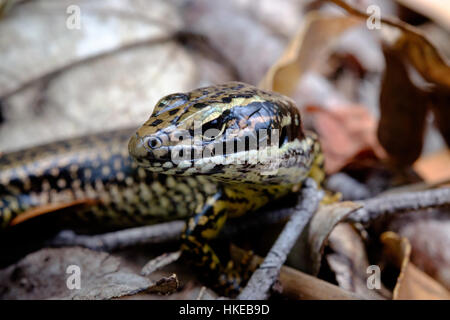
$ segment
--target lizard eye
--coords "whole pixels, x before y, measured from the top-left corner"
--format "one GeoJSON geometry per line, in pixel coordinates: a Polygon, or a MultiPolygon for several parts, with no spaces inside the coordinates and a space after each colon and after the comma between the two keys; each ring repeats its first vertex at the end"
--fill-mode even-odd
{"type": "Polygon", "coordinates": [[[213,140],[219,136],[223,133],[225,127],[225,123],[222,121],[221,117],[219,117],[202,125],[202,139],[208,141],[213,140]]]}
{"type": "Polygon", "coordinates": [[[156,149],[160,147],[161,147],[162,143],[160,139],[157,137],[150,137],[147,141],[147,145],[152,149],[156,149]]]}

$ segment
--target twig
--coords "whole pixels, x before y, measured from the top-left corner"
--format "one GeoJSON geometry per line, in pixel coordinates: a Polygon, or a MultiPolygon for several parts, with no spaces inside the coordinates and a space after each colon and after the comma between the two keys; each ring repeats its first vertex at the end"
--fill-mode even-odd
{"type": "MultiPolygon", "coordinates": [[[[162,223],[154,225],[137,227],[96,235],[79,235],[70,230],[64,230],[46,243],[47,246],[61,247],[64,246],[82,246],[93,250],[106,251],[111,251],[122,248],[142,244],[155,244],[178,240],[186,224],[185,220],[178,220],[170,222],[162,223]]],[[[235,235],[253,229],[260,228],[261,226],[272,225],[290,217],[296,208],[287,207],[276,210],[266,210],[262,212],[256,212],[237,219],[232,219],[225,227],[223,231],[219,235],[220,238],[231,238],[235,235]]]]}
{"type": "MultiPolygon", "coordinates": [[[[296,300],[300,299],[305,300],[344,300],[365,299],[357,294],[356,294],[301,271],[286,266],[282,266],[280,272],[279,281],[279,285],[281,288],[281,294],[287,298],[296,300]]],[[[248,251],[233,245],[231,247],[231,254],[234,261],[241,261],[243,256],[247,255],[248,251]]],[[[249,269],[256,269],[259,264],[263,261],[263,258],[257,255],[253,255],[249,265],[249,269]]]]}
{"type": "Polygon", "coordinates": [[[181,30],[178,34],[178,41],[187,48],[200,53],[206,58],[213,61],[227,68],[230,73],[230,75],[235,81],[240,81],[243,77],[234,62],[225,55],[211,42],[209,38],[203,35],[190,32],[181,32],[181,30]]]}
{"type": "Polygon", "coordinates": [[[177,221],[170,222],[147,226],[122,230],[93,236],[79,235],[70,230],[65,230],[58,234],[55,238],[50,240],[46,245],[53,246],[80,246],[95,250],[110,251],[121,248],[141,244],[161,243],[166,242],[175,241],[179,239],[181,233],[185,226],[185,222],[177,220],[177,221]]]}
{"type": "MultiPolygon", "coordinates": [[[[393,17],[384,17],[380,19],[381,22],[393,27],[396,27],[400,29],[405,32],[421,33],[418,29],[404,22],[397,18],[393,17]]],[[[343,0],[328,0],[326,1],[331,2],[340,7],[349,13],[355,16],[365,19],[368,17],[368,14],[358,9],[353,7],[343,0]]],[[[427,39],[424,40],[429,43],[427,39]]]]}
{"type": "MultiPolygon", "coordinates": [[[[81,246],[95,250],[112,251],[120,248],[142,244],[154,244],[178,240],[185,226],[185,221],[179,220],[155,225],[132,228],[93,236],[79,235],[69,230],[65,230],[58,234],[55,238],[48,241],[47,246],[81,246]]],[[[415,210],[431,207],[450,206],[450,188],[439,189],[388,195],[380,197],[356,202],[365,206],[349,216],[348,221],[353,222],[367,223],[375,219],[384,214],[392,214],[398,211],[415,210]]],[[[225,227],[224,231],[220,235],[220,237],[229,238],[246,231],[279,222],[291,216],[296,210],[296,208],[288,207],[282,209],[259,212],[247,215],[237,221],[230,220],[225,227]]]]}
{"type": "Polygon", "coordinates": [[[371,194],[370,190],[363,184],[354,179],[348,175],[344,173],[337,173],[332,175],[327,179],[326,184],[326,189],[336,192],[341,192],[343,200],[359,200],[369,198],[371,194]]]}
{"type": "Polygon", "coordinates": [[[318,207],[319,203],[323,196],[323,192],[317,190],[315,182],[311,179],[307,179],[301,193],[301,202],[297,205],[293,214],[275,243],[258,269],[252,275],[247,285],[238,297],[241,300],[250,300],[254,299],[258,300],[267,298],[270,289],[277,279],[281,268],[294,244],[300,234],[318,207]]]}
{"type": "Polygon", "coordinates": [[[290,299],[313,300],[364,300],[364,298],[352,292],[346,290],[320,279],[292,268],[286,266],[282,266],[279,278],[282,288],[282,294],[290,299]]]}
{"type": "Polygon", "coordinates": [[[141,273],[142,276],[148,276],[154,272],[176,261],[180,258],[181,254],[181,250],[176,251],[168,253],[165,253],[151,260],[142,268],[141,273]]]}
{"type": "Polygon", "coordinates": [[[206,287],[204,286],[203,285],[196,299],[197,300],[202,300],[203,297],[206,291],[206,287]]]}
{"type": "Polygon", "coordinates": [[[216,61],[217,61],[228,67],[232,75],[239,80],[241,77],[235,66],[227,59],[223,56],[221,52],[212,45],[207,38],[201,36],[191,32],[179,30],[163,36],[140,40],[123,45],[119,47],[115,48],[76,60],[67,64],[56,68],[34,78],[29,79],[16,87],[5,92],[0,96],[0,100],[5,100],[13,95],[41,82],[48,84],[55,77],[69,70],[81,65],[91,63],[106,57],[115,55],[132,49],[166,43],[174,41],[183,44],[189,41],[196,41],[197,44],[203,41],[203,50],[209,50],[209,57],[214,57],[216,61]]]}
{"type": "Polygon", "coordinates": [[[17,93],[28,88],[33,85],[42,81],[48,81],[56,76],[73,68],[81,65],[93,62],[102,58],[120,53],[131,49],[148,46],[150,45],[161,44],[168,42],[173,41],[178,39],[178,33],[177,33],[164,36],[136,41],[119,47],[86,57],[86,58],[76,60],[63,66],[54,69],[44,74],[28,80],[24,82],[17,87],[8,91],[4,92],[0,97],[1,100],[4,100],[17,93]]]}
{"type": "Polygon", "coordinates": [[[430,183],[428,182],[423,181],[405,185],[394,187],[386,190],[378,194],[377,197],[386,196],[393,194],[396,194],[410,192],[415,192],[436,189],[442,187],[448,187],[450,184],[450,178],[445,178],[438,181],[430,183]]]}
{"type": "Polygon", "coordinates": [[[359,222],[365,224],[378,218],[383,215],[392,214],[412,210],[416,210],[435,207],[450,206],[450,187],[416,192],[411,192],[388,195],[384,196],[357,202],[363,205],[363,207],[350,215],[347,221],[354,222],[359,222]]]}

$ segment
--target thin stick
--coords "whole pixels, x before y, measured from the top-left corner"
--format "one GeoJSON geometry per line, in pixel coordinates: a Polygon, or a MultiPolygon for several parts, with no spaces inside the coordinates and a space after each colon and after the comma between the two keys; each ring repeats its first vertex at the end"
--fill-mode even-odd
{"type": "MultiPolygon", "coordinates": [[[[279,280],[282,295],[290,299],[297,300],[299,299],[304,300],[360,300],[364,298],[355,293],[346,290],[313,276],[287,266],[282,266],[280,271],[279,280]]],[[[231,250],[232,257],[234,261],[241,261],[243,257],[247,255],[247,251],[236,246],[232,245],[231,250]]],[[[256,269],[259,264],[263,262],[263,258],[257,255],[253,255],[249,265],[250,269],[256,269]]]]}
{"type": "Polygon", "coordinates": [[[15,88],[9,90],[3,93],[0,97],[0,99],[4,100],[17,93],[21,91],[26,89],[31,86],[42,81],[47,81],[50,79],[71,69],[81,65],[90,63],[105,57],[117,54],[131,49],[153,45],[166,43],[172,41],[177,40],[177,34],[169,34],[169,35],[153,38],[136,41],[125,45],[80,59],[79,59],[67,64],[49,71],[46,73],[30,79],[24,82],[15,88]]]}
{"type": "Polygon", "coordinates": [[[181,254],[181,250],[179,250],[175,252],[165,253],[149,261],[141,270],[141,275],[144,276],[148,276],[154,272],[176,261],[180,258],[181,254]]]}
{"type": "MultiPolygon", "coordinates": [[[[70,230],[64,230],[46,243],[47,246],[54,246],[58,247],[67,246],[80,246],[94,250],[105,251],[111,251],[122,248],[136,245],[149,244],[155,244],[179,240],[181,234],[185,227],[186,223],[184,220],[174,220],[176,221],[162,223],[154,225],[136,227],[97,235],[79,235],[70,230]]],[[[276,210],[267,210],[263,212],[259,212],[251,213],[241,218],[231,220],[219,235],[220,238],[231,238],[236,235],[246,231],[277,223],[287,219],[291,216],[295,208],[287,207],[276,210]]]]}
{"type": "Polygon", "coordinates": [[[170,222],[147,226],[127,229],[93,236],[79,235],[70,230],[64,230],[46,244],[49,246],[55,246],[59,247],[64,246],[82,246],[93,250],[108,251],[112,251],[121,248],[142,244],[151,244],[162,243],[179,240],[179,238],[185,226],[185,221],[179,220],[170,222]]]}
{"type": "MultiPolygon", "coordinates": [[[[48,242],[47,245],[52,246],[81,246],[95,250],[110,251],[129,246],[140,244],[154,244],[179,240],[180,235],[185,226],[185,221],[181,220],[142,227],[133,228],[92,236],[78,235],[71,231],[67,230],[63,231],[56,237],[48,242]]],[[[364,207],[351,214],[347,221],[352,222],[367,223],[385,214],[392,214],[409,210],[415,210],[427,208],[432,208],[444,206],[450,206],[450,188],[441,188],[437,189],[414,192],[410,192],[388,195],[357,202],[363,205],[364,207]]],[[[276,223],[281,221],[291,216],[296,210],[296,208],[284,208],[279,210],[266,211],[259,213],[257,219],[252,215],[247,216],[237,223],[230,220],[221,236],[229,238],[246,230],[253,228],[276,223]]]]}
{"type": "Polygon", "coordinates": [[[300,203],[296,206],[295,211],[286,225],[275,243],[258,269],[252,275],[247,285],[238,297],[241,300],[259,300],[268,298],[270,289],[278,278],[279,272],[295,242],[315,211],[317,210],[319,203],[323,196],[323,191],[318,191],[314,180],[307,179],[301,193],[303,198],[300,203]]]}
{"type": "Polygon", "coordinates": [[[383,196],[362,201],[358,201],[363,207],[354,212],[348,217],[348,221],[353,222],[358,222],[366,224],[384,215],[427,208],[450,206],[450,187],[416,192],[408,192],[383,196]]]}
{"type": "MultiPolygon", "coordinates": [[[[411,33],[416,33],[423,34],[420,30],[404,22],[397,18],[393,17],[384,17],[379,20],[384,23],[390,26],[398,28],[405,32],[411,33]]],[[[368,14],[358,9],[353,7],[345,1],[341,0],[328,0],[326,1],[331,2],[340,7],[349,13],[355,16],[365,19],[369,17],[368,14]]],[[[425,41],[431,45],[431,44],[426,38],[425,41]]]]}
{"type": "Polygon", "coordinates": [[[326,181],[325,189],[335,192],[341,192],[343,200],[360,200],[369,198],[371,195],[369,188],[365,185],[359,182],[348,175],[344,173],[337,173],[330,176],[326,181]]]}
{"type": "Polygon", "coordinates": [[[281,267],[279,279],[282,289],[282,294],[290,299],[300,300],[364,300],[364,298],[352,292],[348,291],[330,283],[295,269],[285,266],[281,267]]]}

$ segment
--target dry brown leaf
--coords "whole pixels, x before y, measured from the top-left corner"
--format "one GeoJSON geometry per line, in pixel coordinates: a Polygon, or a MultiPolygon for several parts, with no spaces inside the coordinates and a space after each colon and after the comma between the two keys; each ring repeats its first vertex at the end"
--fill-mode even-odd
{"type": "Polygon", "coordinates": [[[394,300],[450,300],[450,293],[436,281],[411,263],[409,263],[408,267],[403,275],[403,279],[400,279],[396,287],[397,291],[394,290],[394,300]]]}
{"type": "MultiPolygon", "coordinates": [[[[435,47],[417,30],[406,26],[402,29],[403,33],[398,39],[389,49],[391,54],[397,56],[397,64],[404,64],[408,62],[418,71],[423,78],[434,85],[428,92],[423,92],[412,83],[405,76],[405,80],[402,84],[399,79],[396,87],[392,91],[397,91],[396,95],[391,95],[386,98],[391,99],[398,99],[397,95],[401,93],[406,93],[410,92],[411,96],[404,95],[403,105],[405,109],[407,104],[414,106],[407,110],[403,110],[403,117],[392,120],[401,119],[407,119],[411,113],[418,119],[411,125],[420,124],[416,131],[423,130],[425,123],[427,108],[429,106],[434,113],[436,125],[447,143],[450,147],[450,67],[435,47]],[[418,124],[421,119],[422,123],[418,124]]],[[[387,62],[387,74],[392,67],[388,58],[385,49],[385,54],[387,62]]],[[[411,140],[407,143],[413,147],[417,145],[415,140],[411,140]]],[[[408,127],[408,122],[403,126],[408,127]]],[[[413,137],[417,139],[417,133],[413,137]]],[[[400,105],[399,111],[403,109],[400,105]]],[[[395,131],[392,135],[396,135],[395,131]]],[[[383,99],[381,103],[383,106],[383,99]]],[[[420,147],[422,143],[420,140],[420,147]]]]}
{"type": "Polygon", "coordinates": [[[0,271],[0,286],[1,298],[6,299],[110,299],[138,293],[148,289],[155,290],[164,290],[159,285],[144,277],[140,276],[121,266],[121,260],[106,253],[75,247],[74,248],[44,249],[28,255],[16,264],[0,271]],[[81,288],[76,290],[69,290],[65,282],[70,275],[66,271],[69,265],[75,265],[80,268],[81,288]]]}
{"type": "Polygon", "coordinates": [[[177,274],[172,274],[171,276],[162,278],[152,285],[146,289],[146,292],[156,294],[168,295],[177,291],[179,287],[179,281],[176,275],[177,274]]]}
{"type": "Polygon", "coordinates": [[[403,223],[402,222],[398,232],[401,236],[407,237],[412,245],[411,260],[417,267],[424,271],[435,279],[450,291],[450,257],[448,248],[450,247],[450,220],[444,218],[446,212],[437,212],[437,214],[445,220],[431,219],[427,219],[403,223]]]}
{"type": "Polygon", "coordinates": [[[336,225],[341,222],[349,215],[361,207],[361,205],[348,201],[324,205],[320,205],[318,210],[314,215],[305,228],[288,256],[287,263],[302,271],[313,275],[317,275],[319,271],[321,263],[324,248],[327,242],[328,237],[336,225]]]}
{"type": "Polygon", "coordinates": [[[450,7],[449,3],[441,0],[395,0],[400,4],[428,17],[434,21],[445,27],[450,32],[450,7]]]}
{"type": "MultiPolygon", "coordinates": [[[[450,67],[439,52],[423,34],[420,30],[406,23],[394,18],[382,18],[381,21],[385,26],[391,26],[402,32],[400,36],[393,45],[393,49],[402,52],[409,61],[417,70],[423,78],[432,83],[439,84],[450,89],[450,67]]],[[[353,15],[367,19],[369,15],[348,4],[345,0],[329,0],[353,15]]]]}
{"type": "Polygon", "coordinates": [[[291,299],[310,300],[361,300],[364,298],[344,289],[339,290],[340,288],[332,284],[294,269],[286,266],[282,266],[279,279],[282,286],[282,293],[291,299]]]}
{"type": "Polygon", "coordinates": [[[401,30],[405,32],[399,38],[393,46],[396,51],[401,52],[407,57],[410,63],[414,66],[424,79],[432,83],[438,84],[448,88],[450,88],[450,67],[435,47],[422,35],[418,29],[413,29],[409,27],[401,30]]]}
{"type": "Polygon", "coordinates": [[[414,163],[413,167],[416,172],[423,178],[425,182],[430,183],[438,183],[443,181],[450,180],[450,150],[446,149],[437,152],[420,158],[414,163]]]}
{"type": "Polygon", "coordinates": [[[435,47],[421,34],[416,30],[404,30],[404,34],[400,37],[392,47],[402,59],[409,61],[421,75],[425,79],[435,85],[425,97],[425,105],[430,107],[434,114],[437,127],[443,136],[448,146],[450,146],[450,67],[435,47]]]}
{"type": "Polygon", "coordinates": [[[366,108],[359,106],[347,106],[330,110],[318,107],[306,107],[306,112],[313,114],[314,126],[320,137],[321,144],[325,155],[325,168],[327,173],[330,174],[337,172],[352,161],[356,156],[365,152],[374,153],[380,158],[386,157],[385,152],[378,142],[376,134],[377,121],[369,112],[366,108]]]}
{"type": "MultiPolygon", "coordinates": [[[[166,1],[154,1],[150,3],[134,3],[128,0],[123,1],[115,5],[104,1],[92,3],[82,1],[63,0],[55,2],[35,1],[14,7],[14,14],[8,15],[0,20],[0,45],[3,54],[0,63],[1,68],[0,79],[0,93],[2,97],[11,95],[33,79],[37,79],[76,61],[86,59],[100,53],[118,49],[122,46],[142,40],[156,38],[166,35],[170,35],[171,31],[182,25],[175,7],[166,1]],[[69,5],[78,5],[82,13],[89,16],[89,20],[84,18],[81,31],[71,30],[66,26],[66,17],[64,13],[69,5]],[[103,24],[106,15],[111,21],[106,29],[103,24]],[[159,16],[164,15],[168,18],[167,23],[160,22],[159,16]],[[35,31],[33,37],[29,37],[29,27],[35,31]]],[[[84,81],[90,80],[86,77],[84,81]]]]}
{"type": "MultiPolygon", "coordinates": [[[[202,51],[198,45],[193,46],[188,35],[182,39],[177,32],[182,29],[183,23],[178,4],[164,0],[142,1],[123,0],[115,2],[105,1],[61,0],[57,1],[25,1],[26,5],[16,5],[10,14],[0,19],[0,93],[2,120],[0,127],[0,151],[9,151],[79,135],[125,127],[137,127],[151,112],[158,99],[169,93],[185,91],[205,84],[226,82],[236,78],[224,60],[218,59],[213,52],[202,51]],[[83,17],[80,30],[69,30],[66,24],[66,10],[71,5],[79,6],[83,17]]],[[[281,45],[273,60],[283,50],[281,45]]],[[[203,40],[204,47],[209,47],[203,40]]]]}
{"type": "Polygon", "coordinates": [[[293,91],[302,75],[321,57],[325,55],[332,42],[342,33],[360,22],[358,19],[347,17],[334,17],[324,16],[314,13],[310,13],[306,18],[304,23],[297,34],[291,41],[281,57],[269,70],[258,86],[264,89],[276,91],[289,96],[293,91]]]}
{"type": "MultiPolygon", "coordinates": [[[[285,40],[274,33],[267,24],[266,17],[258,16],[262,13],[258,9],[263,6],[256,6],[252,3],[246,4],[241,1],[224,1],[196,0],[194,1],[180,2],[180,10],[184,23],[184,29],[205,36],[223,57],[223,61],[228,61],[237,69],[239,80],[252,84],[256,84],[282,52],[285,45],[285,40]]],[[[271,3],[271,13],[276,15],[278,19],[286,14],[286,9],[271,3]]],[[[297,14],[302,14],[298,10],[297,14]]]]}
{"type": "MultiPolygon", "coordinates": [[[[363,298],[349,291],[342,289],[335,285],[327,282],[295,269],[283,265],[280,271],[279,280],[281,287],[282,294],[292,299],[307,300],[350,300],[361,299],[363,298]]],[[[231,249],[232,260],[238,263],[249,253],[247,251],[232,245],[231,249]]],[[[250,269],[256,269],[261,264],[264,259],[260,256],[254,255],[250,262],[250,269]]]]}
{"type": "MultiPolygon", "coordinates": [[[[390,18],[382,18],[384,35],[390,35],[386,38],[390,44],[384,48],[387,65],[380,99],[381,109],[381,118],[378,136],[383,146],[392,157],[395,163],[399,165],[410,165],[417,159],[422,148],[423,140],[423,132],[428,106],[434,111],[437,125],[449,145],[450,139],[450,114],[448,107],[450,100],[450,66],[440,53],[424,35],[417,29],[399,20],[390,18]],[[406,64],[412,65],[421,77],[432,84],[433,86],[427,93],[418,88],[409,80],[406,64]],[[396,33],[392,33],[391,27],[395,28],[396,33]]],[[[346,2],[341,0],[330,0],[351,14],[365,19],[369,17],[366,13],[351,6],[346,2]]]]}
{"type": "Polygon", "coordinates": [[[378,139],[390,156],[390,160],[397,165],[410,165],[418,158],[422,150],[427,110],[427,97],[426,93],[415,86],[412,82],[409,76],[401,54],[385,45],[383,49],[386,61],[386,69],[383,78],[380,96],[380,110],[381,114],[378,129],[378,139]]]}
{"type": "Polygon", "coordinates": [[[446,300],[450,299],[450,293],[441,285],[429,276],[420,270],[410,262],[411,248],[410,241],[406,238],[398,236],[396,233],[388,231],[383,233],[381,236],[381,240],[384,245],[384,250],[387,257],[401,270],[394,289],[393,298],[395,300],[446,300]]]}
{"type": "Polygon", "coordinates": [[[326,256],[329,265],[331,269],[335,274],[337,283],[342,288],[355,293],[367,299],[384,299],[391,296],[390,292],[385,288],[378,290],[372,290],[367,288],[367,270],[369,263],[364,244],[360,236],[350,224],[346,223],[340,223],[335,228],[328,239],[330,248],[335,252],[326,256]]]}
{"type": "Polygon", "coordinates": [[[446,142],[447,146],[450,146],[450,87],[446,88],[441,86],[437,86],[430,95],[430,106],[435,116],[435,123],[443,137],[446,142]]]}

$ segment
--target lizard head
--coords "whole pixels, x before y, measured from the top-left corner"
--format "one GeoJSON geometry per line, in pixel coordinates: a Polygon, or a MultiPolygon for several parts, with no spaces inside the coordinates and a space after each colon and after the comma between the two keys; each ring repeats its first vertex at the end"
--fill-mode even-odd
{"type": "Polygon", "coordinates": [[[268,168],[276,158],[284,161],[289,160],[290,153],[297,151],[296,162],[303,156],[308,158],[311,145],[306,143],[299,113],[293,101],[279,94],[262,90],[250,85],[238,82],[229,83],[201,88],[185,93],[176,93],[164,97],[157,103],[151,116],[137,131],[131,138],[129,144],[129,153],[139,164],[149,170],[161,173],[182,175],[203,174],[218,176],[225,180],[235,180],[256,171],[254,168],[268,168]]]}

